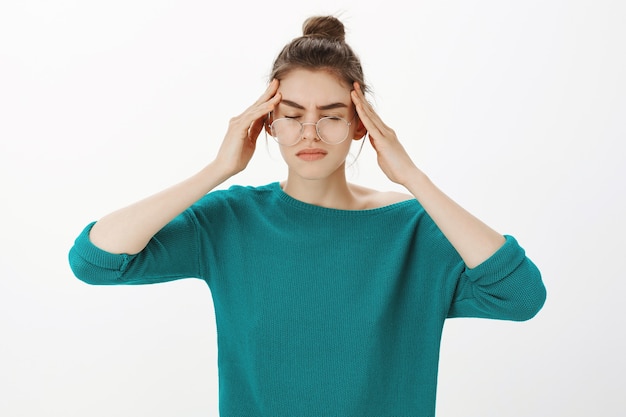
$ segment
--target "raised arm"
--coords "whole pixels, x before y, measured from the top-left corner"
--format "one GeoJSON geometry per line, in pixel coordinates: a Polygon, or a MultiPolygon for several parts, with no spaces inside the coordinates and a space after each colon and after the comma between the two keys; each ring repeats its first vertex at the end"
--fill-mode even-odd
{"type": "Polygon", "coordinates": [[[479,265],[496,252],[505,242],[504,236],[494,230],[464,209],[436,187],[424,173],[417,168],[412,172],[406,172],[410,175],[403,184],[417,199],[455,248],[469,268],[473,268],[479,265]]]}
{"type": "Polygon", "coordinates": [[[231,119],[228,130],[215,159],[193,176],[156,194],[102,217],[92,228],[89,236],[92,243],[104,251],[116,254],[135,254],[141,251],[155,234],[174,218],[214,188],[246,167],[254,152],[258,136],[263,128],[265,117],[280,100],[280,94],[276,94],[279,82],[274,79],[259,99],[240,115],[231,119]]]}
{"type": "Polygon", "coordinates": [[[399,141],[394,131],[384,123],[364,97],[359,85],[355,83],[352,93],[352,99],[355,105],[360,119],[367,129],[370,141],[377,153],[378,162],[381,168],[391,181],[404,186],[420,203],[459,254],[469,268],[474,268],[483,262],[496,252],[505,242],[504,236],[495,231],[464,209],[445,194],[415,165],[399,141]]]}

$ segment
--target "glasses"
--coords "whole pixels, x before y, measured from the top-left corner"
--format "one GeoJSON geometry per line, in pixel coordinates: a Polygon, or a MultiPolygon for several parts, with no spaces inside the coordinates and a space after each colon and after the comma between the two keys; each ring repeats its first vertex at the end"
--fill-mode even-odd
{"type": "Polygon", "coordinates": [[[308,122],[301,122],[294,118],[279,118],[273,121],[270,125],[270,130],[271,134],[277,143],[284,146],[294,146],[301,140],[305,125],[315,125],[317,136],[319,139],[328,144],[335,145],[342,143],[348,138],[350,127],[354,117],[349,121],[340,117],[331,116],[319,119],[316,123],[308,122]]]}

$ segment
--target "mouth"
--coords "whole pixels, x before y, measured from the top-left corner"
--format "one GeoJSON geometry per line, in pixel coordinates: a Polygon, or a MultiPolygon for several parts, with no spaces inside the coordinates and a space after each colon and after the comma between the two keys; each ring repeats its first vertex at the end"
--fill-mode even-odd
{"type": "Polygon", "coordinates": [[[311,161],[318,160],[323,158],[327,155],[327,151],[317,148],[306,148],[308,149],[303,149],[297,152],[296,156],[306,161],[311,161]]]}

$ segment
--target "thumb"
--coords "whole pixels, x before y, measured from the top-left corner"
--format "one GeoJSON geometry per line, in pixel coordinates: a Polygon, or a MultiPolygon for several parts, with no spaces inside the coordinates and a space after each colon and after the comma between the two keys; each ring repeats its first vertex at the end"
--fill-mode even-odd
{"type": "Polygon", "coordinates": [[[255,120],[251,125],[249,129],[249,131],[248,138],[254,143],[256,143],[257,138],[263,128],[264,128],[265,118],[264,116],[263,118],[255,120]]]}

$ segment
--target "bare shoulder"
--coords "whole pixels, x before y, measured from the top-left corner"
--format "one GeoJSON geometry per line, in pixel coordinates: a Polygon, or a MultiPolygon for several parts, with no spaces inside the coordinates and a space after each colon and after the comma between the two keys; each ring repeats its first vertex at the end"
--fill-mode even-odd
{"type": "Polygon", "coordinates": [[[363,209],[369,209],[378,208],[413,199],[415,198],[411,194],[394,191],[381,191],[354,184],[350,184],[350,188],[354,197],[357,199],[359,206],[363,209]]]}

